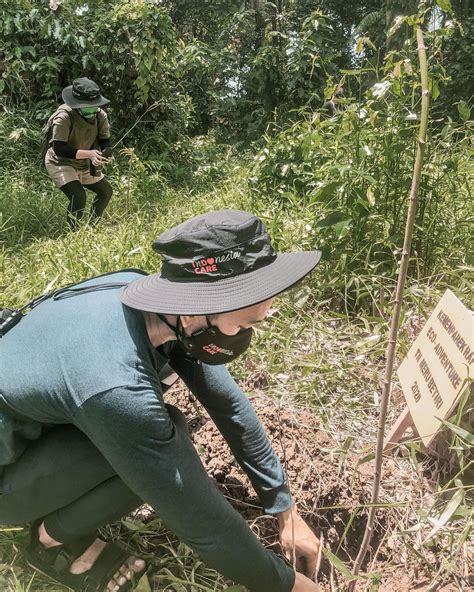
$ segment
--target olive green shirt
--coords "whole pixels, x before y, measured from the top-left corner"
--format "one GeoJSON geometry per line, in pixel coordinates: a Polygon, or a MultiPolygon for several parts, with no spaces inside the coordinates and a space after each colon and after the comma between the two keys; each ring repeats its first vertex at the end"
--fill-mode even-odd
{"type": "MultiPolygon", "coordinates": [[[[97,139],[110,139],[110,126],[106,112],[101,109],[98,110],[97,116],[89,121],[82,117],[78,111],[66,105],[61,105],[58,109],[52,121],[52,134],[50,142],[59,141],[66,142],[78,150],[89,150],[93,148],[97,139]]],[[[46,154],[45,163],[60,166],[70,166],[77,170],[88,170],[89,162],[87,159],[72,159],[57,156],[51,144],[46,154]]]]}

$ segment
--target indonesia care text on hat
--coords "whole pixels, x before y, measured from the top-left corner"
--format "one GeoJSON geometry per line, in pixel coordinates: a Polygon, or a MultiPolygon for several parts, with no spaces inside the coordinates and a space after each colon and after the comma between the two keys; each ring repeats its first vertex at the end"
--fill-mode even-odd
{"type": "Polygon", "coordinates": [[[214,314],[241,309],[264,301],[288,289],[309,273],[319,262],[321,255],[319,251],[296,252],[277,254],[274,250],[263,222],[253,214],[237,210],[222,210],[206,213],[191,219],[165,232],[153,243],[153,247],[163,258],[161,273],[155,273],[135,280],[123,289],[120,297],[122,302],[128,306],[141,310],[166,314],[191,315],[214,314]]]}
{"type": "Polygon", "coordinates": [[[153,244],[153,249],[162,255],[163,261],[160,277],[176,281],[213,281],[257,270],[273,262],[277,256],[271,245],[270,238],[261,220],[246,212],[234,210],[222,210],[201,215],[183,223],[162,234],[153,244]]]}

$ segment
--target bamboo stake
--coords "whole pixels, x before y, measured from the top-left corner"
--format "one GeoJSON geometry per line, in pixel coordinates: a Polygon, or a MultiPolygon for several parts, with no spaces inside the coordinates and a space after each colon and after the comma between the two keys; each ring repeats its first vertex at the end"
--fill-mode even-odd
{"type": "MultiPolygon", "coordinates": [[[[428,70],[426,52],[422,30],[417,28],[417,45],[422,88],[421,113],[417,152],[409,198],[408,209],[403,248],[400,266],[386,355],[386,365],[381,400],[375,462],[375,470],[371,501],[365,533],[359,552],[354,563],[353,574],[357,575],[364,560],[372,537],[376,510],[379,494],[382,472],[382,463],[385,427],[396,348],[396,344],[403,299],[403,293],[406,280],[410,254],[410,249],[415,219],[418,189],[420,181],[424,150],[425,149],[429,107],[428,70]]],[[[353,592],[356,584],[356,579],[349,583],[348,591],[353,592]]]]}

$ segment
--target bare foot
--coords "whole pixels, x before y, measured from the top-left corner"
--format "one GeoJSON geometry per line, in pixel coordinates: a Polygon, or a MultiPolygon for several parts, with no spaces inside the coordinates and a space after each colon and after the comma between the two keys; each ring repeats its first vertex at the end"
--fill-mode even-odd
{"type": "MultiPolygon", "coordinates": [[[[116,592],[133,577],[143,571],[146,565],[144,561],[131,555],[127,560],[113,576],[107,585],[106,591],[116,592]]],[[[91,569],[103,550],[107,546],[106,542],[97,538],[87,550],[71,564],[70,572],[76,575],[84,573],[91,569]]],[[[39,528],[39,540],[44,546],[48,548],[61,545],[49,536],[46,531],[43,523],[39,528]]]]}

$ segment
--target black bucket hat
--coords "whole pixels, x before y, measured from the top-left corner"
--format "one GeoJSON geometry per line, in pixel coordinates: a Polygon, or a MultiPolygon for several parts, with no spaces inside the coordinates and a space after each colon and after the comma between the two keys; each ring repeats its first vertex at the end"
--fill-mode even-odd
{"type": "Polygon", "coordinates": [[[220,210],[197,216],[163,233],[153,243],[153,249],[162,255],[163,261],[161,272],[149,275],[131,282],[120,293],[121,302],[135,309],[158,313],[196,315],[221,313],[241,309],[264,301],[288,289],[309,273],[319,262],[321,255],[320,251],[298,252],[277,254],[272,247],[269,236],[262,221],[252,214],[237,210],[220,210]]]}
{"type": "Polygon", "coordinates": [[[93,81],[85,77],[74,80],[71,86],[69,86],[63,89],[62,94],[63,101],[69,106],[73,108],[98,107],[108,104],[111,101],[101,95],[99,86],[93,81]]]}

